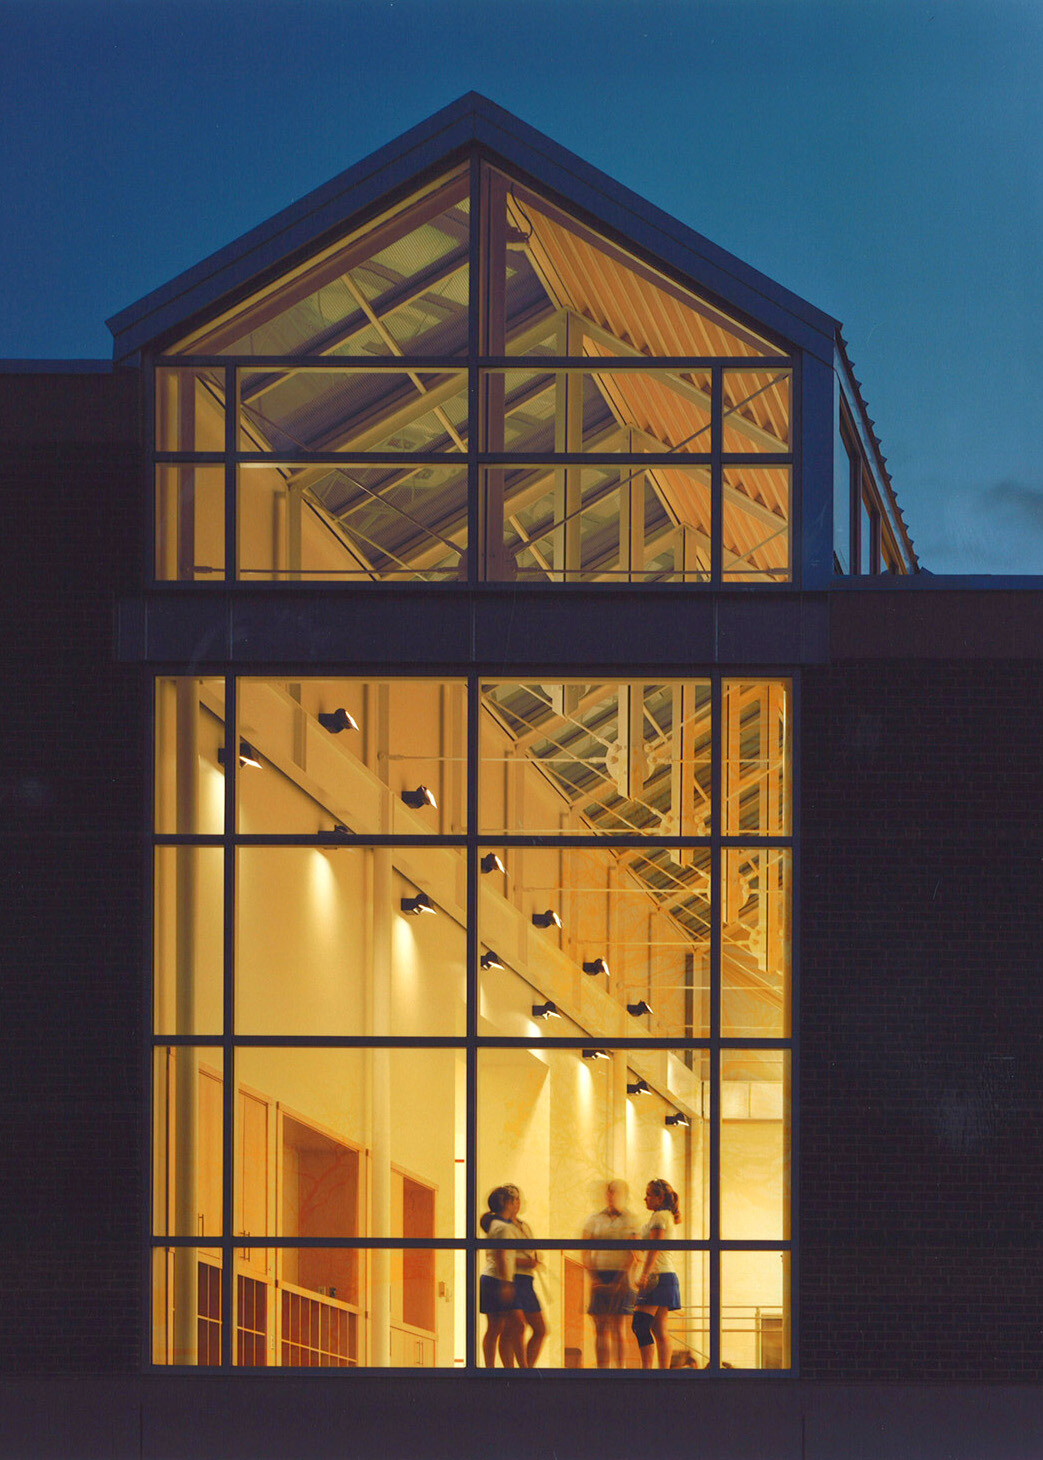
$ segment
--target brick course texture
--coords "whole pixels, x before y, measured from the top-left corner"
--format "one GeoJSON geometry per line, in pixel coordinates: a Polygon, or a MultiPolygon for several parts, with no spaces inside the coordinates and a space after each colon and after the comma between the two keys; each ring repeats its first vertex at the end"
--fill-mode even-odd
{"type": "Polygon", "coordinates": [[[800,1360],[805,1377],[1037,1379],[1043,1306],[1038,1210],[1043,1181],[1041,1042],[1043,1003],[1041,933],[1043,667],[997,662],[849,664],[804,671],[803,682],[800,1186],[800,1360]]]}
{"type": "Polygon", "coordinates": [[[0,1104],[3,1203],[0,1248],[0,1369],[8,1373],[115,1373],[139,1366],[141,1345],[142,1067],[141,1024],[144,752],[141,672],[113,662],[113,607],[118,594],[139,588],[143,526],[141,456],[132,428],[136,405],[136,377],[44,375],[5,381],[5,415],[0,421],[0,479],[18,550],[7,557],[0,587],[6,684],[0,781],[4,962],[0,1104]]]}

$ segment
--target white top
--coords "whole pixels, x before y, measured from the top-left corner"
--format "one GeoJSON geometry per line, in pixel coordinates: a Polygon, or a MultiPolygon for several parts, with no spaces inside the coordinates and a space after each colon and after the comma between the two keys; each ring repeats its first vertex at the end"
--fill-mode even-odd
{"type": "MultiPolygon", "coordinates": [[[[503,1266],[506,1271],[506,1277],[500,1280],[513,1281],[517,1254],[515,1249],[501,1249],[493,1252],[487,1249],[485,1266],[483,1270],[483,1275],[501,1278],[501,1270],[497,1264],[497,1258],[502,1259],[503,1266]]],[[[508,1240],[516,1238],[518,1233],[512,1224],[498,1217],[494,1217],[487,1234],[492,1239],[508,1240]]]]}
{"type": "MultiPolygon", "coordinates": [[[[605,1208],[589,1217],[582,1232],[584,1240],[608,1239],[617,1240],[634,1239],[637,1235],[637,1225],[632,1213],[625,1211],[614,1213],[605,1208]]],[[[587,1255],[587,1263],[590,1268],[610,1271],[626,1269],[630,1264],[633,1254],[621,1249],[591,1250],[587,1255]]]]}
{"type": "MultiPolygon", "coordinates": [[[[661,1209],[652,1212],[641,1234],[644,1239],[653,1238],[658,1241],[669,1239],[674,1226],[673,1217],[669,1211],[661,1209]]],[[[655,1278],[664,1273],[671,1273],[675,1271],[670,1253],[654,1248],[653,1258],[648,1270],[648,1278],[655,1278]]]]}

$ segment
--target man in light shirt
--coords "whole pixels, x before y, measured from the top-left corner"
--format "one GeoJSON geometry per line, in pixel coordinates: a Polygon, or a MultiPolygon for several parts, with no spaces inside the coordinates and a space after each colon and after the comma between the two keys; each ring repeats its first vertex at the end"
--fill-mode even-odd
{"type": "MultiPolygon", "coordinates": [[[[624,1249],[587,1249],[583,1259],[591,1278],[590,1304],[588,1310],[594,1322],[596,1360],[598,1368],[625,1367],[625,1321],[632,1311],[634,1295],[630,1275],[635,1253],[624,1249]]],[[[629,1187],[623,1180],[614,1179],[608,1182],[606,1190],[606,1206],[588,1219],[582,1233],[584,1240],[632,1240],[638,1236],[637,1222],[626,1208],[629,1187]]]]}

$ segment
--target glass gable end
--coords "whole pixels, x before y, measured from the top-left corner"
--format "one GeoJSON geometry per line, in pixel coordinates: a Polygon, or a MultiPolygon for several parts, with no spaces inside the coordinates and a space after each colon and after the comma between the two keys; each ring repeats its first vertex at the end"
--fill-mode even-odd
{"type": "Polygon", "coordinates": [[[490,165],[471,164],[440,180],[189,336],[160,358],[156,392],[156,576],[162,579],[330,582],[783,583],[792,580],[796,362],[748,327],[490,165]]]}

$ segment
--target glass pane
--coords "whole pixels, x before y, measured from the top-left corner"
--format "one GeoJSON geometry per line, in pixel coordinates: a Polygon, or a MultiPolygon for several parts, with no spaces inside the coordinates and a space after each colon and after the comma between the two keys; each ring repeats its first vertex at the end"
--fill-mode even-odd
{"type": "Polygon", "coordinates": [[[590,1214],[604,1206],[607,1181],[621,1177],[630,1185],[626,1208],[633,1213],[638,1233],[647,1219],[643,1199],[648,1181],[662,1178],[678,1193],[682,1220],[675,1228],[675,1239],[703,1239],[708,1233],[709,1176],[708,1078],[707,1056],[700,1051],[634,1050],[613,1052],[592,1044],[585,1048],[482,1049],[478,1055],[478,1187],[481,1200],[500,1185],[516,1185],[523,1195],[520,1216],[538,1237],[580,1238],[590,1214]]]}
{"type": "Polygon", "coordinates": [[[485,469],[482,476],[484,499],[489,514],[502,515],[504,552],[502,564],[489,563],[487,577],[512,581],[571,581],[598,582],[707,581],[710,573],[710,467],[645,467],[634,465],[579,467],[517,466],[485,469]]]}
{"type": "Polygon", "coordinates": [[[487,683],[482,684],[480,818],[482,832],[636,834],[658,837],[708,835],[710,803],[709,737],[710,695],[707,681],[677,681],[669,683],[487,683]]]}
{"type": "Polygon", "coordinates": [[[774,1251],[729,1251],[721,1253],[721,1367],[748,1369],[786,1369],[791,1367],[790,1346],[790,1310],[789,1253],[774,1251]]]}
{"type": "Polygon", "coordinates": [[[403,1182],[413,1182],[431,1193],[430,1237],[463,1237],[463,1165],[466,1153],[465,1088],[466,1059],[463,1050],[411,1048],[365,1050],[251,1047],[238,1050],[239,1094],[236,1113],[235,1234],[250,1238],[272,1236],[345,1239],[360,1235],[389,1238],[420,1235],[404,1230],[409,1220],[403,1182]]]}
{"type": "Polygon", "coordinates": [[[466,1027],[466,855],[464,849],[337,847],[241,847],[238,851],[236,1027],[240,1033],[255,1035],[464,1035],[466,1027]]]}
{"type": "Polygon", "coordinates": [[[859,523],[859,571],[863,576],[873,573],[873,524],[868,504],[863,496],[860,500],[859,523]]]}
{"type": "Polygon", "coordinates": [[[220,1238],[222,1232],[223,1060],[220,1048],[158,1047],[154,1052],[153,1111],[153,1231],[159,1236],[220,1238]]]}
{"type": "MultiPolygon", "coordinates": [[[[649,1250],[637,1244],[633,1249],[513,1250],[490,1246],[477,1262],[479,1363],[485,1367],[536,1367],[546,1369],[641,1369],[642,1359],[631,1320],[639,1295],[635,1290],[649,1250]]],[[[708,1321],[709,1302],[708,1255],[703,1251],[661,1251],[658,1269],[642,1292],[666,1297],[665,1340],[648,1347],[648,1366],[675,1369],[704,1369],[709,1357],[708,1321]]],[[[590,1216],[588,1227],[603,1236],[640,1225],[650,1214],[617,1213],[607,1195],[604,1206],[590,1216]]]]}
{"type": "MultiPolygon", "coordinates": [[[[651,356],[754,356],[776,352],[746,327],[602,237],[539,196],[490,169],[486,173],[491,211],[506,209],[506,254],[493,281],[494,301],[504,310],[508,353],[523,353],[533,349],[532,335],[541,316],[559,317],[559,333],[580,331],[611,354],[623,355],[636,352],[651,356]]],[[[554,353],[582,355],[572,340],[569,349],[558,347],[554,353]]]]}
{"type": "Polygon", "coordinates": [[[834,524],[834,551],[842,575],[851,572],[851,487],[853,465],[838,417],[835,424],[834,445],[834,479],[833,502],[834,524]]]}
{"type": "Polygon", "coordinates": [[[154,1028],[157,1033],[175,1035],[220,1035],[223,1027],[223,923],[224,853],[222,847],[162,846],[155,849],[154,928],[155,970],[154,1028]]]}
{"type": "Polygon", "coordinates": [[[790,554],[790,467],[760,467],[754,466],[725,467],[723,474],[723,577],[726,582],[787,582],[791,577],[790,554]]]}
{"type": "Polygon", "coordinates": [[[451,581],[466,575],[468,477],[466,463],[352,466],[348,464],[244,466],[238,476],[239,578],[276,580],[451,581]]]}
{"type": "MultiPolygon", "coordinates": [[[[237,1249],[237,1331],[233,1362],[246,1367],[451,1367],[464,1363],[463,1302],[463,1252],[434,1249],[289,1248],[261,1250],[254,1248],[237,1249]]],[[[420,1188],[408,1194],[412,1226],[423,1226],[423,1200],[420,1188]]]]}
{"type": "Polygon", "coordinates": [[[152,1363],[164,1365],[216,1366],[221,1362],[222,1299],[220,1254],[217,1249],[185,1248],[155,1248],[152,1255],[152,1363]]]}
{"type": "Polygon", "coordinates": [[[747,453],[754,451],[773,453],[788,453],[792,448],[791,425],[791,388],[792,372],[785,368],[773,367],[769,369],[723,372],[723,431],[722,450],[727,453],[747,453]]]}
{"type": "Polygon", "coordinates": [[[160,368],[155,371],[155,445],[157,451],[204,452],[223,452],[225,448],[225,381],[223,368],[160,368]]]}
{"type": "Polygon", "coordinates": [[[479,923],[483,1033],[527,1036],[532,1002],[549,1000],[582,1031],[604,1037],[700,1037],[709,1034],[709,849],[685,851],[651,847],[646,850],[620,849],[512,848],[481,852],[479,923]]]}
{"type": "MultiPolygon", "coordinates": [[[[710,417],[711,401],[709,367],[669,370],[616,368],[598,371],[592,364],[588,368],[551,371],[530,368],[483,372],[488,396],[498,412],[502,401],[502,419],[483,419],[486,434],[480,443],[482,450],[528,454],[595,452],[617,452],[629,455],[670,452],[709,453],[711,449],[710,417]]],[[[609,354],[608,350],[572,339],[572,353],[609,354]]],[[[744,445],[728,449],[750,450],[749,442],[737,432],[744,445]]],[[[786,450],[785,445],[762,446],[758,449],[786,450]]]]}
{"type": "Polygon", "coordinates": [[[225,568],[225,470],[223,466],[180,466],[156,466],[156,519],[155,574],[160,581],[214,581],[223,577],[225,568]]]}
{"type": "Polygon", "coordinates": [[[721,1236],[728,1240],[760,1240],[788,1239],[789,1233],[790,1153],[790,1104],[789,1053],[776,1050],[729,1050],[721,1055],[721,1236]]]}
{"type": "Polygon", "coordinates": [[[224,777],[219,755],[224,745],[224,680],[182,677],[156,679],[155,828],[158,833],[193,835],[222,833],[224,826],[224,777]]]}
{"type": "Polygon", "coordinates": [[[777,836],[789,833],[791,810],[791,717],[789,711],[789,682],[768,680],[725,680],[723,686],[723,727],[722,742],[723,788],[723,834],[730,836],[777,836]]]}
{"type": "Polygon", "coordinates": [[[466,372],[388,369],[359,371],[332,365],[328,368],[242,372],[240,379],[240,449],[248,452],[345,451],[372,452],[386,451],[435,453],[465,451],[468,428],[468,382],[466,372]]]}
{"type": "Polygon", "coordinates": [[[182,341],[176,351],[195,354],[393,356],[402,354],[463,355],[467,348],[469,217],[467,173],[464,169],[370,222],[182,341]]]}
{"type": "Polygon", "coordinates": [[[240,833],[332,833],[338,826],[351,834],[449,835],[463,833],[466,827],[466,686],[460,682],[425,680],[240,679],[238,707],[241,769],[238,779],[240,833]],[[250,756],[242,765],[244,743],[250,756]]]}
{"type": "Polygon", "coordinates": [[[722,853],[722,986],[721,1019],[723,1037],[748,1038],[787,1037],[790,1032],[791,900],[791,852],[786,849],[730,849],[722,853]]]}

